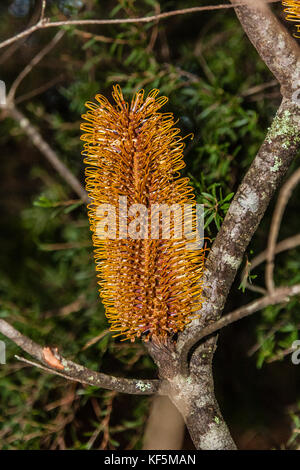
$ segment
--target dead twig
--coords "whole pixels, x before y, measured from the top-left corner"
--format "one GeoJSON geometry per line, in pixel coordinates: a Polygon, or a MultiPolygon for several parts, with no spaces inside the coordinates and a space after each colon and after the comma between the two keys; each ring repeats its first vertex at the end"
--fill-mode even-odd
{"type": "Polygon", "coordinates": [[[30,122],[18,108],[15,105],[5,108],[5,110],[9,116],[13,118],[19,125],[28,137],[30,142],[38,148],[38,149],[46,158],[59,174],[72,188],[82,201],[88,204],[89,200],[88,195],[78,180],[59,158],[55,152],[43,138],[36,128],[30,122]]]}
{"type": "Polygon", "coordinates": [[[294,188],[300,181],[300,169],[299,167],[285,183],[281,188],[271,222],[267,248],[266,253],[266,260],[267,260],[265,272],[265,280],[268,292],[273,292],[275,288],[274,279],[274,262],[276,247],[276,243],[281,223],[285,208],[291,195],[294,188]]]}
{"type": "MultiPolygon", "coordinates": [[[[149,16],[137,18],[111,19],[106,19],[100,20],[95,19],[87,20],[54,21],[51,22],[43,17],[34,25],[14,36],[0,43],[0,48],[5,47],[41,29],[71,25],[104,25],[119,24],[142,23],[148,23],[153,21],[157,21],[175,16],[182,15],[204,11],[212,11],[233,8],[233,5],[221,4],[222,5],[204,6],[181,9],[149,16]]],[[[245,2],[239,2],[234,6],[245,5],[245,2]]],[[[266,0],[270,3],[274,3],[280,0],[266,0]]]]}
{"type": "Polygon", "coordinates": [[[41,60],[55,47],[57,43],[61,40],[66,31],[60,30],[47,45],[38,52],[38,53],[20,73],[15,80],[11,86],[7,97],[8,107],[9,103],[13,103],[17,89],[21,83],[24,79],[41,60]]]}

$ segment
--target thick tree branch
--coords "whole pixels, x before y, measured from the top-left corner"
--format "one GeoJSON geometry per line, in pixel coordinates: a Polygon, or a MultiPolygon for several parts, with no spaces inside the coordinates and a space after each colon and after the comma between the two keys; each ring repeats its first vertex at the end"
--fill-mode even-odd
{"type": "Polygon", "coordinates": [[[178,350],[182,356],[182,360],[185,361],[189,351],[194,344],[198,342],[203,327],[218,319],[223,309],[231,286],[241,262],[245,251],[262,218],[271,198],[282,180],[299,148],[300,138],[300,132],[297,120],[300,115],[300,108],[292,102],[284,99],[261,147],[236,194],[208,257],[204,283],[207,287],[205,291],[206,299],[200,312],[201,317],[195,320],[180,334],[177,345],[178,350]]]}
{"type": "Polygon", "coordinates": [[[263,216],[271,198],[276,190],[290,165],[300,146],[300,106],[294,99],[294,93],[300,85],[300,65],[299,48],[296,43],[281,26],[265,4],[258,8],[258,0],[248,0],[248,6],[237,6],[237,2],[232,0],[235,5],[235,9],[243,27],[262,58],[282,85],[282,93],[289,98],[284,98],[264,142],[242,182],[230,207],[207,260],[207,269],[205,274],[204,285],[208,286],[206,290],[207,299],[204,303],[200,313],[202,317],[193,321],[179,337],[178,346],[182,359],[186,361],[189,349],[196,343],[203,327],[207,324],[218,319],[224,307],[231,286],[241,262],[244,253],[263,216]]]}
{"type": "Polygon", "coordinates": [[[181,367],[180,358],[176,352],[174,343],[171,340],[163,344],[153,342],[149,342],[146,346],[158,367],[161,379],[164,386],[164,391],[182,414],[194,443],[197,449],[206,450],[222,450],[237,449],[215,399],[213,378],[211,372],[212,350],[210,346],[203,350],[203,360],[195,366],[192,364],[188,377],[181,374],[181,367]]]}
{"type": "Polygon", "coordinates": [[[175,375],[170,382],[170,389],[169,396],[184,418],[191,437],[196,448],[202,450],[235,450],[236,446],[231,436],[226,423],[221,413],[217,402],[215,398],[213,378],[211,371],[211,362],[212,358],[211,349],[201,351],[205,359],[195,367],[191,366],[191,372],[189,377],[185,377],[180,374],[175,375]]]}
{"type": "Polygon", "coordinates": [[[160,393],[160,380],[149,380],[129,379],[109,376],[89,369],[64,358],[58,354],[56,350],[52,350],[53,357],[57,362],[57,366],[51,366],[45,350],[49,351],[49,348],[44,348],[27,337],[22,334],[3,319],[0,319],[0,332],[15,343],[31,356],[41,362],[42,366],[27,360],[25,362],[35,365],[45,370],[50,373],[58,375],[70,380],[111,390],[123,393],[148,395],[160,393]]]}
{"type": "MultiPolygon", "coordinates": [[[[195,387],[200,386],[199,391],[187,393],[191,402],[185,415],[190,433],[196,445],[203,449],[231,449],[235,447],[214,397],[213,385],[212,360],[216,346],[216,335],[207,338],[192,351],[189,368],[188,367],[188,355],[192,347],[198,343],[200,339],[244,315],[252,313],[266,302],[285,299],[286,291],[280,291],[277,299],[264,298],[238,310],[218,322],[230,289],[246,249],[262,218],[271,198],[282,180],[299,148],[300,138],[299,131],[300,109],[294,94],[299,84],[299,53],[296,45],[280,28],[278,37],[266,44],[265,31],[274,28],[270,37],[278,34],[277,21],[268,10],[263,11],[244,6],[237,10],[242,25],[265,62],[280,82],[284,98],[264,142],[244,178],[230,207],[209,255],[204,280],[206,299],[200,312],[201,317],[195,320],[180,334],[176,345],[180,370],[181,384],[195,376],[195,387]]],[[[295,294],[299,293],[299,286],[295,286],[295,294]]],[[[180,402],[176,403],[180,408],[180,402]]]]}
{"type": "Polygon", "coordinates": [[[281,85],[281,90],[282,96],[291,99],[294,92],[299,89],[300,72],[299,49],[297,42],[293,39],[289,33],[281,24],[270,10],[269,6],[262,0],[247,0],[247,6],[238,6],[238,0],[230,0],[235,7],[235,11],[245,32],[262,59],[281,85]]]}

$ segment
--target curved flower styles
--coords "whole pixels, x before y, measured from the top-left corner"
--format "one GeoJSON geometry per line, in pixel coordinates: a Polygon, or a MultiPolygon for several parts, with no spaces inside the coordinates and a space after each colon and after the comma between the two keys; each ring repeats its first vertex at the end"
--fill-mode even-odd
{"type": "Polygon", "coordinates": [[[299,38],[300,38],[300,4],[300,0],[282,0],[282,5],[286,7],[284,11],[286,14],[286,19],[287,21],[298,22],[299,24],[296,25],[297,31],[298,32],[294,33],[294,37],[299,38]]]}
{"type": "MultiPolygon", "coordinates": [[[[172,113],[159,113],[160,108],[168,101],[166,97],[157,98],[159,90],[152,90],[145,98],[142,90],[133,97],[130,105],[124,101],[120,87],[116,85],[113,90],[114,106],[101,95],[95,96],[98,103],[86,102],[88,112],[82,116],[87,122],[80,126],[86,133],[80,138],[85,141],[83,153],[86,165],[86,187],[92,202],[89,206],[89,216],[95,250],[94,254],[99,278],[100,292],[112,330],[133,342],[136,338],[164,340],[168,336],[184,329],[195,315],[195,311],[201,308],[202,298],[201,280],[204,260],[204,249],[191,250],[182,237],[160,238],[151,236],[149,226],[142,221],[138,227],[143,236],[137,236],[135,240],[124,236],[124,223],[120,221],[115,237],[100,238],[97,234],[97,226],[105,216],[97,211],[102,204],[108,204],[116,208],[116,213],[121,221],[121,211],[119,207],[120,196],[127,198],[127,205],[140,204],[148,211],[154,204],[181,205],[195,203],[192,189],[187,178],[180,178],[178,173],[185,165],[183,161],[183,139],[178,135],[180,131],[175,127],[172,113]]],[[[176,215],[171,218],[170,228],[174,235],[176,215]]],[[[129,213],[128,222],[135,221],[129,213]]]]}

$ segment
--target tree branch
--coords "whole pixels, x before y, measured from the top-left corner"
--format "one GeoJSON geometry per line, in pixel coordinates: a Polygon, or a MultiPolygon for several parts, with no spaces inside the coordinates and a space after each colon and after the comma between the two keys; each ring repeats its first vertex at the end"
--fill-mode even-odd
{"type": "Polygon", "coordinates": [[[267,261],[266,265],[265,276],[266,286],[269,292],[273,292],[275,288],[273,275],[274,271],[274,260],[275,256],[276,242],[285,208],[287,204],[292,192],[294,188],[300,181],[300,167],[290,177],[281,188],[272,218],[268,240],[268,246],[266,252],[266,257],[267,261]]]}
{"type": "Polygon", "coordinates": [[[37,88],[34,89],[17,97],[13,102],[17,105],[38,95],[43,93],[55,85],[64,80],[64,76],[65,75],[61,74],[43,84],[37,88]]]}
{"type": "Polygon", "coordinates": [[[43,365],[40,365],[26,359],[17,357],[30,365],[36,366],[50,373],[66,378],[66,379],[123,393],[149,395],[161,393],[160,384],[160,380],[148,380],[130,379],[114,377],[91,370],[83,366],[66,359],[60,355],[56,350],[51,351],[53,358],[53,363],[48,358],[50,348],[44,348],[27,337],[22,334],[3,319],[0,319],[0,332],[15,343],[31,356],[37,359],[43,365]]]}
{"type": "Polygon", "coordinates": [[[42,21],[44,19],[46,7],[46,0],[41,0],[41,8],[40,21],[42,21]]]}
{"type": "Polygon", "coordinates": [[[30,142],[34,144],[37,148],[47,159],[60,175],[72,188],[82,201],[88,204],[89,200],[87,193],[78,180],[59,158],[57,155],[44,139],[38,131],[23,114],[18,108],[11,104],[11,105],[4,108],[8,115],[14,119],[17,122],[28,137],[30,142]]]}
{"type": "MultiPolygon", "coordinates": [[[[50,21],[43,17],[34,25],[18,34],[0,43],[0,49],[7,46],[22,38],[26,37],[39,30],[52,27],[59,27],[69,25],[101,25],[122,24],[143,23],[147,23],[164,19],[175,16],[205,11],[210,11],[233,8],[233,5],[221,4],[222,5],[205,6],[195,7],[171,11],[149,16],[137,18],[111,19],[96,20],[98,19],[82,20],[58,21],[50,21]]],[[[270,3],[278,2],[280,0],[266,0],[270,3]]],[[[236,5],[244,5],[246,1],[240,2],[236,5]]]]}
{"type": "Polygon", "coordinates": [[[181,368],[180,357],[176,353],[175,344],[170,340],[162,344],[156,343],[153,340],[146,345],[149,352],[158,366],[165,392],[183,416],[195,446],[197,449],[206,450],[234,450],[236,447],[216,401],[214,393],[214,386],[213,377],[211,371],[212,351],[210,347],[203,351],[203,360],[195,366],[195,364],[191,364],[190,372],[188,377],[182,375],[181,368]]]}
{"type": "MultiPolygon", "coordinates": [[[[254,286],[248,283],[245,279],[250,273],[252,271],[259,265],[265,261],[267,257],[267,250],[263,250],[260,254],[256,256],[248,263],[249,267],[245,267],[241,275],[241,281],[244,287],[248,289],[253,291],[258,292],[258,286],[254,286]]],[[[282,252],[288,250],[298,247],[300,244],[300,233],[285,239],[278,243],[275,247],[274,254],[277,254],[282,252]]],[[[259,292],[265,294],[267,289],[260,288],[259,292]]]]}
{"type": "Polygon", "coordinates": [[[179,410],[183,416],[196,449],[203,450],[236,450],[236,446],[231,436],[225,421],[221,413],[217,402],[215,398],[213,377],[211,371],[211,364],[212,356],[210,350],[203,350],[203,355],[206,359],[195,367],[191,366],[191,373],[188,378],[179,374],[174,377],[170,384],[171,388],[169,394],[171,400],[179,410]]]}
{"type": "Polygon", "coordinates": [[[212,323],[203,328],[199,334],[198,341],[225,327],[258,311],[261,310],[269,305],[274,305],[279,304],[284,302],[288,302],[290,297],[300,294],[300,284],[297,284],[291,287],[281,287],[276,289],[270,294],[260,298],[252,302],[247,305],[243,306],[224,316],[219,319],[219,320],[212,323]]]}
{"type": "Polygon", "coordinates": [[[10,88],[9,92],[7,96],[7,103],[13,103],[17,89],[22,81],[41,60],[54,48],[57,43],[61,40],[65,33],[65,31],[59,31],[45,47],[41,49],[38,53],[21,72],[17,77],[10,88]]]}
{"type": "MultiPolygon", "coordinates": [[[[300,109],[294,97],[294,92],[297,88],[299,56],[295,43],[287,38],[286,33],[278,34],[282,42],[278,42],[277,38],[266,47],[261,47],[262,35],[261,31],[274,27],[272,38],[276,34],[278,22],[272,14],[265,15],[247,7],[247,28],[251,33],[251,38],[262,57],[280,82],[284,98],[264,142],[244,178],[230,207],[209,255],[203,281],[206,286],[206,299],[199,313],[201,317],[193,321],[178,337],[175,354],[170,348],[170,358],[164,358],[163,347],[157,352],[149,350],[157,363],[162,377],[167,377],[170,385],[169,396],[183,415],[195,446],[200,449],[236,449],[215,398],[212,371],[212,361],[216,345],[216,336],[208,338],[198,346],[192,354],[189,370],[185,368],[188,364],[188,354],[192,347],[203,337],[229,322],[263,307],[265,302],[280,302],[285,300],[288,291],[282,290],[277,292],[278,296],[258,301],[233,313],[230,318],[225,317],[220,324],[216,324],[224,307],[231,286],[245,251],[263,216],[271,198],[282,180],[299,148],[300,139],[299,130],[300,109]],[[288,70],[292,76],[285,85],[288,70]],[[169,376],[169,368],[173,369],[173,375],[169,376]],[[269,61],[274,54],[274,65],[269,61]],[[284,57],[289,59],[284,63],[284,57]],[[281,49],[284,43],[285,50],[281,49]],[[290,68],[286,69],[289,62],[290,68]]],[[[295,295],[300,292],[298,285],[292,291],[295,295]]]]}
{"type": "Polygon", "coordinates": [[[185,365],[189,350],[198,342],[201,335],[201,329],[212,322],[218,319],[224,307],[229,291],[246,249],[262,218],[272,196],[282,180],[299,148],[300,138],[300,132],[299,127],[294,119],[300,116],[300,108],[291,101],[284,99],[261,147],[236,194],[210,252],[207,261],[207,268],[204,274],[204,282],[206,299],[199,313],[201,317],[192,321],[178,337],[177,348],[181,355],[183,363],[185,365]]]}
{"type": "Polygon", "coordinates": [[[299,47],[297,43],[277,19],[275,15],[271,12],[269,7],[264,0],[247,0],[247,5],[240,6],[238,0],[230,0],[235,8],[235,11],[245,32],[262,59],[281,85],[281,95],[292,100],[292,95],[300,86],[299,80],[300,74],[299,47]]]}
{"type": "Polygon", "coordinates": [[[224,307],[226,299],[245,251],[263,216],[266,209],[274,193],[288,169],[300,146],[300,132],[299,128],[300,114],[300,108],[297,101],[293,101],[294,91],[299,87],[300,67],[299,48],[294,40],[290,38],[266,5],[258,9],[256,0],[248,0],[248,6],[237,6],[237,2],[232,0],[237,14],[243,27],[262,58],[281,83],[281,91],[289,98],[284,98],[263,143],[250,168],[246,174],[230,206],[221,228],[209,254],[203,282],[206,287],[206,299],[200,312],[201,318],[194,320],[179,336],[177,347],[182,357],[182,361],[186,361],[189,350],[197,343],[203,327],[219,318],[224,307]]]}

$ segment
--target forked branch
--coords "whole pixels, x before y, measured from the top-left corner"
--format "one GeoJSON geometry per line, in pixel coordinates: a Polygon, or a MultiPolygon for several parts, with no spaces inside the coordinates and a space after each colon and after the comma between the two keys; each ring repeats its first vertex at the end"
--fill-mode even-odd
{"type": "Polygon", "coordinates": [[[49,348],[44,348],[21,333],[4,320],[0,318],[0,332],[20,347],[32,357],[38,360],[41,364],[34,363],[23,358],[18,358],[31,365],[36,366],[48,372],[65,378],[66,379],[110,390],[114,390],[118,392],[125,393],[143,395],[148,395],[160,393],[160,380],[154,380],[127,379],[120,377],[113,377],[109,375],[94,371],[67,359],[58,354],[57,350],[52,350],[49,348]]]}
{"type": "Polygon", "coordinates": [[[300,147],[300,107],[293,93],[300,87],[300,57],[298,45],[278,23],[278,21],[266,5],[261,8],[257,6],[257,0],[249,0],[247,6],[236,7],[237,14],[245,31],[265,62],[280,82],[284,98],[263,143],[237,191],[210,252],[207,262],[207,267],[204,284],[210,287],[206,290],[206,299],[200,312],[201,318],[193,321],[179,337],[178,350],[182,356],[183,363],[186,362],[189,350],[197,343],[201,334],[201,329],[219,318],[223,309],[230,289],[247,247],[257,228],[274,193],[281,182],[300,147]]]}

